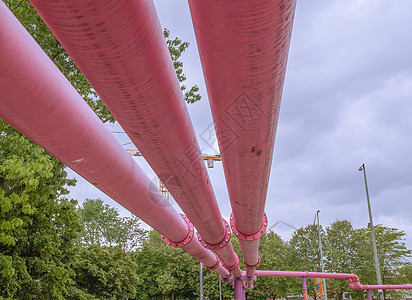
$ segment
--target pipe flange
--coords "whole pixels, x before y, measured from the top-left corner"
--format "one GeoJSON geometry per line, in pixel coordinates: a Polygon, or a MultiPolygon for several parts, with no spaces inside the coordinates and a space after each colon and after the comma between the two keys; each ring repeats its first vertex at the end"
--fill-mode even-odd
{"type": "Polygon", "coordinates": [[[239,263],[239,258],[237,254],[235,252],[236,261],[234,265],[230,266],[230,267],[226,265],[222,262],[222,266],[230,272],[234,270],[238,267],[239,263]]]}
{"type": "Polygon", "coordinates": [[[261,258],[259,254],[258,255],[258,262],[254,265],[248,265],[245,261],[244,259],[243,262],[244,266],[248,269],[255,269],[259,266],[261,262],[261,258]]]}
{"type": "Polygon", "coordinates": [[[197,233],[197,237],[202,246],[210,250],[216,250],[224,248],[229,242],[231,237],[231,231],[228,223],[224,218],[223,221],[225,229],[226,234],[224,238],[221,243],[215,244],[210,244],[204,240],[199,232],[197,233]]]}
{"type": "Polygon", "coordinates": [[[204,265],[206,269],[210,270],[214,270],[218,267],[220,263],[220,259],[219,258],[216,254],[217,253],[212,252],[215,256],[217,260],[215,265],[211,267],[209,267],[203,264],[204,265]]]}
{"type": "Polygon", "coordinates": [[[170,240],[163,235],[161,235],[163,241],[170,246],[177,248],[180,248],[188,244],[192,239],[194,235],[194,227],[193,225],[186,215],[182,214],[180,214],[188,226],[188,230],[189,228],[186,238],[179,242],[174,242],[170,240]]]}
{"type": "Polygon", "coordinates": [[[230,223],[231,229],[236,236],[241,240],[252,241],[259,239],[265,232],[268,224],[267,217],[266,213],[264,213],[262,221],[262,225],[260,229],[254,234],[250,235],[246,235],[242,233],[236,228],[234,220],[233,213],[232,213],[230,217],[230,223]]]}

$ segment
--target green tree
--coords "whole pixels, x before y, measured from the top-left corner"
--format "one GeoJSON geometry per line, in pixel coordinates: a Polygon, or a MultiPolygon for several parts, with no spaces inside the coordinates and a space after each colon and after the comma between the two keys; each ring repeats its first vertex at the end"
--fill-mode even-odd
{"type": "Polygon", "coordinates": [[[187,103],[194,103],[200,100],[201,98],[200,94],[198,93],[199,89],[197,85],[192,86],[188,91],[187,88],[183,83],[187,79],[183,71],[183,62],[179,60],[179,59],[184,52],[190,45],[188,42],[182,42],[179,38],[170,39],[170,31],[165,28],[164,31],[164,35],[166,39],[169,51],[171,55],[172,60],[178,79],[181,84],[181,89],[184,94],[184,98],[187,103]]]}
{"type": "Polygon", "coordinates": [[[0,120],[0,267],[0,297],[26,299],[30,296],[31,299],[62,299],[68,292],[67,287],[72,284],[71,258],[75,250],[75,243],[80,227],[79,216],[75,209],[76,202],[63,197],[68,193],[66,186],[73,185],[74,181],[67,178],[63,165],[35,144],[31,142],[2,120],[0,120]]]}
{"type": "MultiPolygon", "coordinates": [[[[404,284],[408,283],[407,278],[402,275],[405,269],[409,265],[412,252],[406,248],[403,238],[405,234],[404,232],[394,228],[389,228],[382,225],[375,225],[375,231],[378,254],[382,279],[383,284],[404,284]]],[[[355,230],[358,236],[359,244],[358,251],[356,256],[357,260],[357,267],[356,274],[358,274],[361,281],[367,284],[377,284],[371,236],[370,229],[363,228],[355,230]]],[[[390,296],[393,298],[398,298],[402,293],[402,291],[392,290],[386,290],[384,292],[386,296],[390,296]]]]}
{"type": "MultiPolygon", "coordinates": [[[[349,221],[345,220],[337,220],[325,229],[327,234],[325,241],[325,245],[326,267],[329,272],[344,273],[356,273],[358,264],[358,251],[361,241],[349,221]]],[[[341,300],[344,292],[353,292],[346,281],[339,280],[327,279],[327,288],[334,291],[341,300]]]]}
{"type": "MultiPolygon", "coordinates": [[[[314,225],[310,225],[304,228],[300,228],[294,232],[290,241],[289,242],[289,250],[287,258],[291,270],[300,271],[318,272],[321,271],[318,232],[318,227],[314,225]]],[[[294,279],[289,291],[294,295],[298,295],[302,294],[302,284],[301,280],[294,279]]],[[[313,279],[308,279],[307,282],[308,290],[308,294],[313,297],[315,296],[315,288],[313,279]]],[[[321,231],[322,237],[324,239],[323,231],[321,231]]]]}
{"type": "MultiPolygon", "coordinates": [[[[407,283],[412,284],[412,261],[407,261],[409,262],[405,262],[403,266],[398,270],[398,273],[396,279],[393,283],[396,284],[403,284],[407,283]]],[[[397,296],[402,299],[408,298],[412,298],[412,291],[410,290],[399,290],[396,292],[400,293],[397,296]]]]}
{"type": "Polygon", "coordinates": [[[173,248],[165,244],[162,240],[159,234],[155,231],[150,231],[147,238],[144,242],[141,251],[137,252],[135,256],[135,260],[138,265],[138,274],[141,276],[142,284],[138,286],[137,298],[142,299],[152,299],[163,296],[172,298],[183,297],[193,298],[198,296],[198,288],[196,291],[196,281],[199,282],[199,262],[191,256],[180,249],[173,248]],[[197,267],[197,271],[193,272],[197,267]]]}
{"type": "Polygon", "coordinates": [[[84,229],[81,233],[81,240],[84,245],[106,245],[111,246],[118,243],[123,232],[122,223],[118,212],[115,208],[103,203],[103,201],[99,199],[86,199],[79,210],[81,215],[81,220],[84,225],[84,229]]]}
{"type": "MultiPolygon", "coordinates": [[[[261,257],[261,263],[258,269],[283,271],[290,270],[290,266],[287,258],[289,250],[289,246],[276,234],[270,231],[263,235],[260,239],[259,253],[261,257]]],[[[292,285],[301,286],[301,282],[290,278],[280,277],[259,277],[255,283],[254,281],[254,289],[246,292],[255,299],[278,298],[285,298],[290,294],[292,285]]]]}
{"type": "Polygon", "coordinates": [[[140,220],[136,217],[121,217],[117,209],[105,204],[101,199],[86,199],[79,210],[81,215],[81,220],[84,226],[84,228],[80,234],[82,244],[89,246],[93,245],[110,246],[119,246],[125,251],[130,252],[139,248],[145,236],[146,231],[140,227],[140,220]]]}
{"type": "MultiPolygon", "coordinates": [[[[296,230],[293,235],[289,243],[290,246],[289,259],[292,269],[298,271],[309,271],[313,272],[320,271],[320,255],[319,248],[318,231],[317,226],[313,225],[309,225],[309,226],[296,230]]],[[[322,237],[324,240],[324,234],[322,230],[322,237]]]]}
{"type": "MultiPolygon", "coordinates": [[[[172,248],[164,243],[159,234],[155,231],[150,231],[148,237],[143,244],[142,249],[135,254],[135,260],[138,265],[138,273],[141,279],[141,284],[137,288],[137,293],[136,298],[141,299],[154,299],[158,298],[179,299],[195,299],[199,297],[200,266],[200,262],[181,249],[172,248]]],[[[219,276],[213,271],[203,268],[203,286],[204,296],[213,299],[219,299],[219,276]]],[[[228,284],[222,282],[223,298],[233,298],[233,288],[228,284]]]]}
{"type": "MultiPolygon", "coordinates": [[[[356,273],[363,284],[377,284],[370,230],[365,228],[354,229],[348,220],[337,220],[326,228],[326,232],[321,232],[324,245],[324,253],[327,272],[348,273],[356,273]]],[[[408,277],[407,273],[410,262],[411,250],[407,249],[403,240],[404,232],[379,225],[375,227],[378,250],[378,254],[381,267],[382,278],[384,284],[406,284],[408,277]]],[[[289,242],[290,249],[289,253],[291,269],[302,271],[320,271],[319,256],[319,247],[316,226],[307,226],[296,231],[289,242]]],[[[327,279],[327,287],[329,291],[334,291],[341,298],[343,292],[349,292],[353,298],[364,298],[364,291],[355,291],[350,288],[346,281],[327,279]]],[[[398,291],[386,291],[386,296],[399,297],[406,293],[398,291]]],[[[314,289],[312,280],[308,280],[308,292],[313,295],[314,289]]],[[[294,291],[298,295],[298,288],[294,291]]],[[[335,298],[335,294],[328,295],[335,298]]]]}
{"type": "Polygon", "coordinates": [[[147,230],[146,230],[141,227],[141,223],[140,219],[135,216],[129,217],[123,217],[122,221],[123,225],[122,225],[125,229],[121,238],[120,237],[119,245],[124,251],[129,253],[134,252],[140,250],[142,244],[148,234],[147,230]]]}
{"type": "Polygon", "coordinates": [[[134,298],[136,291],[136,286],[140,284],[140,279],[136,271],[137,265],[131,255],[127,254],[119,247],[101,247],[93,244],[93,246],[80,248],[76,254],[76,258],[73,267],[75,275],[76,286],[71,288],[71,294],[69,298],[76,299],[123,299],[125,296],[129,298],[134,298]]]}

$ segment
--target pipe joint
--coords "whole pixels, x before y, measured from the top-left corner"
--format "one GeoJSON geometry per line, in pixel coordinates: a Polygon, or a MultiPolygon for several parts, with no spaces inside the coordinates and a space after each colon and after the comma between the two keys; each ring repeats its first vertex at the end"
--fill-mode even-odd
{"type": "Polygon", "coordinates": [[[211,244],[207,242],[204,240],[199,232],[197,233],[197,237],[202,246],[210,250],[216,250],[224,248],[229,242],[231,237],[231,231],[228,223],[224,218],[223,221],[225,229],[225,233],[226,233],[224,238],[220,243],[216,244],[211,244]]]}
{"type": "Polygon", "coordinates": [[[235,253],[236,260],[235,264],[231,265],[233,266],[229,266],[225,265],[222,261],[222,266],[230,272],[231,272],[237,268],[239,264],[239,258],[237,254],[235,253]]]}
{"type": "Polygon", "coordinates": [[[182,241],[178,242],[174,242],[170,240],[163,235],[161,235],[164,242],[170,246],[177,248],[182,248],[182,247],[187,245],[192,239],[194,235],[194,227],[193,225],[186,215],[182,214],[180,214],[188,226],[188,232],[186,236],[182,241]]]}
{"type": "Polygon", "coordinates": [[[220,262],[220,260],[218,256],[213,252],[214,256],[215,254],[216,260],[217,258],[216,264],[211,267],[207,267],[209,266],[204,265],[206,269],[210,270],[214,270],[219,266],[220,262]]]}
{"type": "Polygon", "coordinates": [[[232,213],[230,217],[230,226],[234,234],[241,240],[251,241],[258,240],[266,231],[268,223],[266,213],[263,214],[262,224],[260,229],[254,234],[250,235],[247,235],[242,233],[237,229],[235,225],[235,221],[232,213]]]}
{"type": "Polygon", "coordinates": [[[259,254],[258,257],[258,262],[254,265],[248,265],[244,259],[243,262],[244,266],[248,269],[255,269],[259,266],[261,262],[261,258],[259,254]]]}

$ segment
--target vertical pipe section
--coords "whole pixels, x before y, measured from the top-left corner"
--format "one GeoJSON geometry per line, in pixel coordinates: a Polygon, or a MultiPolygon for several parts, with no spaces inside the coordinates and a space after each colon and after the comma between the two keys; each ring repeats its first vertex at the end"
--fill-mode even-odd
{"type": "Polygon", "coordinates": [[[304,300],[308,300],[308,295],[307,286],[306,277],[302,277],[302,284],[303,296],[304,300]]]}
{"type": "Polygon", "coordinates": [[[201,262],[200,264],[200,288],[199,292],[200,296],[200,300],[203,300],[203,266],[201,262]]]}
{"type": "MultiPolygon", "coordinates": [[[[258,0],[203,1],[189,0],[192,18],[217,135],[236,227],[243,235],[252,235],[258,232],[262,224],[276,130],[278,119],[295,8],[296,0],[258,0]]],[[[258,238],[256,242],[242,241],[240,245],[247,264],[252,266],[258,261],[257,246],[245,246],[251,243],[258,243],[258,238]],[[248,252],[254,250],[254,254],[248,252]]],[[[253,270],[248,275],[253,274],[253,270]]]]}
{"type": "Polygon", "coordinates": [[[242,279],[236,278],[234,280],[234,289],[235,299],[238,300],[244,300],[246,299],[245,295],[245,291],[244,282],[242,279]]]}
{"type": "MultiPolygon", "coordinates": [[[[106,0],[70,0],[64,1],[30,0],[32,4],[69,54],[148,162],[208,244],[218,244],[225,240],[226,231],[222,219],[201,154],[163,34],[152,0],[133,1],[129,0],[110,1],[106,0]]],[[[216,252],[227,266],[232,266],[237,261],[230,242],[227,247],[216,252]]]]}
{"type": "MultiPolygon", "coordinates": [[[[3,3],[0,2],[0,117],[94,185],[169,239],[176,242],[184,240],[188,234],[188,226],[151,181],[122,147],[62,74],[3,3]]],[[[209,266],[216,265],[216,257],[209,251],[203,248],[197,239],[192,239],[183,249],[209,266]]],[[[223,276],[228,276],[228,272],[221,267],[215,270],[223,276]]]]}

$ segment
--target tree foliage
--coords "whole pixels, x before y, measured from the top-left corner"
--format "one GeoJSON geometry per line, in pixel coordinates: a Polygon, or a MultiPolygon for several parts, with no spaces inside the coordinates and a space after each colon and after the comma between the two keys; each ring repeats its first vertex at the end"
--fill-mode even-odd
{"type": "MultiPolygon", "coordinates": [[[[363,228],[354,229],[348,220],[337,220],[325,229],[321,229],[322,240],[324,247],[325,272],[350,273],[356,273],[363,284],[377,284],[377,282],[370,229],[363,228]]],[[[378,253],[380,264],[383,284],[407,284],[409,278],[407,274],[411,264],[411,250],[407,249],[403,240],[404,232],[378,224],[375,229],[378,253]]],[[[290,252],[292,269],[303,271],[320,271],[318,232],[316,225],[298,229],[294,234],[290,242],[290,252]]],[[[327,279],[327,287],[330,297],[338,297],[342,299],[343,292],[349,292],[353,298],[364,298],[364,292],[351,290],[346,281],[327,279]]],[[[386,290],[385,294],[394,298],[404,296],[411,293],[393,290],[386,290]]],[[[309,294],[314,295],[313,281],[309,281],[309,294]]]]}
{"type": "Polygon", "coordinates": [[[89,247],[79,247],[76,257],[72,267],[74,271],[76,285],[71,287],[72,294],[69,296],[74,299],[122,299],[125,297],[132,299],[136,296],[136,287],[140,282],[140,278],[136,271],[137,265],[131,255],[127,254],[119,247],[111,247],[93,245],[89,247]]]}
{"type": "Polygon", "coordinates": [[[181,89],[184,94],[184,98],[187,103],[194,103],[200,100],[201,98],[200,94],[198,93],[199,89],[197,85],[192,86],[188,91],[187,88],[183,83],[187,79],[183,71],[183,62],[179,60],[184,51],[188,48],[189,44],[188,42],[182,42],[179,38],[170,39],[170,31],[165,28],[164,31],[164,35],[167,41],[167,44],[178,79],[181,84],[182,82],[181,89]]]}
{"type": "Polygon", "coordinates": [[[198,294],[199,289],[196,289],[196,284],[198,283],[199,271],[193,272],[195,265],[199,266],[198,261],[180,249],[173,248],[165,244],[157,232],[151,231],[147,238],[144,242],[141,250],[135,254],[135,260],[138,264],[137,272],[141,275],[142,282],[138,287],[137,299],[153,299],[164,296],[173,298],[178,296],[193,298],[198,294]],[[197,277],[197,280],[192,280],[197,277]]]}
{"type": "MultiPolygon", "coordinates": [[[[262,236],[260,240],[259,252],[262,261],[258,269],[269,270],[276,270],[283,271],[290,270],[289,261],[288,262],[289,245],[281,239],[278,235],[271,231],[262,236]]],[[[299,286],[299,283],[296,285],[296,280],[290,278],[280,277],[260,277],[254,284],[254,289],[247,292],[249,296],[255,299],[271,299],[286,298],[290,293],[292,287],[295,286],[299,286]]]]}
{"type": "Polygon", "coordinates": [[[31,142],[6,123],[0,119],[0,271],[0,296],[23,299],[29,294],[36,295],[33,299],[60,299],[67,294],[66,286],[71,283],[71,276],[70,259],[74,252],[75,242],[80,226],[79,216],[75,209],[76,202],[63,197],[68,193],[66,186],[74,184],[73,180],[68,179],[63,165],[39,147],[31,142]]]}
{"type": "Polygon", "coordinates": [[[141,228],[140,220],[136,216],[128,217],[121,217],[117,209],[103,203],[103,201],[99,199],[86,199],[79,210],[81,214],[81,220],[84,226],[84,228],[80,234],[82,244],[89,246],[95,245],[104,246],[120,246],[124,251],[129,252],[137,250],[140,246],[145,236],[145,230],[141,228]]]}
{"type": "MultiPolygon", "coordinates": [[[[405,233],[394,228],[386,227],[382,225],[376,225],[375,232],[380,270],[383,284],[405,284],[408,277],[401,276],[411,265],[411,261],[412,251],[406,248],[403,238],[405,233]]],[[[373,284],[377,284],[377,280],[375,270],[372,241],[370,229],[362,228],[356,231],[359,243],[359,250],[356,256],[361,280],[373,284]]],[[[405,292],[396,290],[386,290],[384,292],[387,297],[398,298],[405,292]]],[[[412,293],[409,291],[408,295],[412,297],[412,293]]]]}

